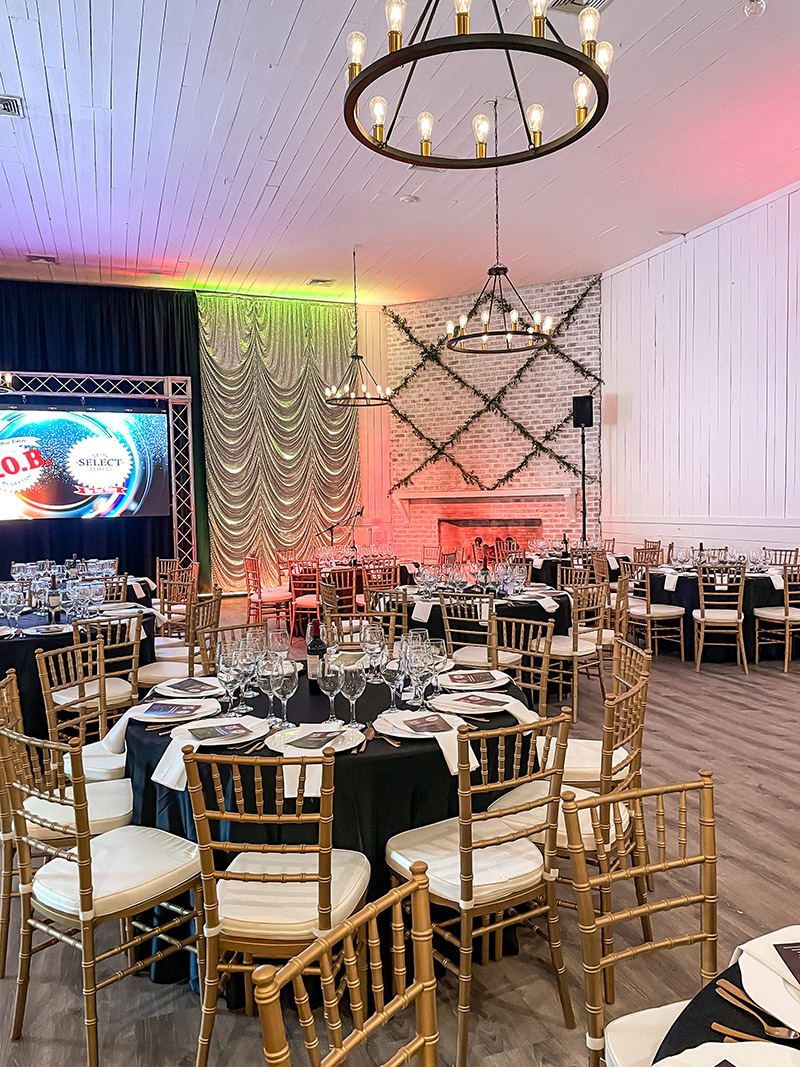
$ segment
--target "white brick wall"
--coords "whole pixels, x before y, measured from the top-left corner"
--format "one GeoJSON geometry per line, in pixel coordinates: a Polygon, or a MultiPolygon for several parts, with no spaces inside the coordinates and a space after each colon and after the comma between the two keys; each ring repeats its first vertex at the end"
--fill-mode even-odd
{"type": "MultiPolygon", "coordinates": [[[[571,410],[572,396],[589,393],[595,381],[582,378],[570,366],[551,353],[544,353],[502,403],[506,411],[539,438],[571,410]]],[[[481,405],[480,399],[447,376],[440,368],[428,364],[396,399],[398,404],[422,431],[439,442],[445,439],[481,405]]],[[[473,425],[450,451],[469,470],[474,470],[487,486],[518,463],[529,450],[529,443],[502,417],[490,412],[473,425]]],[[[560,348],[595,372],[600,373],[600,286],[591,291],[567,332],[558,341],[560,348]]],[[[491,395],[514,374],[527,355],[521,353],[479,356],[445,352],[442,358],[465,379],[491,395]]],[[[416,336],[433,340],[444,332],[445,323],[472,308],[477,294],[398,306],[394,309],[406,319],[416,336]]],[[[412,551],[424,543],[436,543],[438,505],[411,503],[411,523],[407,522],[396,503],[393,508],[393,538],[398,551],[412,551]]],[[[530,310],[552,315],[556,324],[589,283],[588,277],[519,289],[530,310]]],[[[564,503],[530,500],[493,509],[492,515],[542,516],[545,536],[580,531],[580,516],[573,518],[564,503]]],[[[402,422],[391,417],[389,432],[390,485],[421,463],[428,450],[402,422]]],[[[600,494],[599,391],[595,400],[595,426],[587,432],[587,473],[598,480],[588,483],[587,492],[589,536],[599,533],[600,494]]],[[[571,487],[577,480],[550,458],[535,458],[513,481],[512,488],[571,487]]],[[[397,384],[419,359],[419,351],[388,323],[388,384],[397,384]]],[[[442,459],[414,477],[413,489],[465,489],[460,471],[442,459]]],[[[568,426],[552,443],[553,449],[580,467],[580,431],[568,426]]]]}

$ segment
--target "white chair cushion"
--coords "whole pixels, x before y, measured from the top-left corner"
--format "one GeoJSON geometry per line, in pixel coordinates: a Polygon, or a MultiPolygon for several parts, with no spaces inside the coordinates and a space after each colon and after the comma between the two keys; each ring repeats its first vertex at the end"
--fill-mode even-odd
{"type": "MultiPolygon", "coordinates": [[[[170,606],[172,615],[186,615],[186,603],[175,603],[170,606]]],[[[162,608],[160,599],[156,598],[152,600],[152,607],[157,611],[161,613],[165,611],[168,605],[166,605],[162,608]]]]}
{"type": "MultiPolygon", "coordinates": [[[[131,683],[120,677],[107,677],[105,681],[107,707],[122,705],[133,700],[131,683]]],[[[62,705],[70,704],[80,698],[80,689],[77,685],[53,693],[54,704],[62,705]]],[[[84,684],[84,693],[90,698],[98,695],[99,689],[99,680],[90,680],[84,684]]],[[[98,702],[87,700],[86,707],[97,706],[98,702]]]]}
{"type": "MultiPolygon", "coordinates": [[[[513,789],[491,804],[488,810],[499,811],[524,803],[531,802],[547,795],[549,788],[548,783],[541,781],[527,783],[513,789]]],[[[505,821],[516,829],[522,829],[542,822],[546,815],[544,807],[525,812],[504,816],[505,821]]],[[[596,844],[589,810],[582,810],[578,814],[584,848],[591,853],[596,853],[596,844]]],[[[557,848],[565,851],[568,846],[565,819],[561,807],[558,814],[557,848]]],[[[577,787],[569,786],[578,801],[597,796],[597,794],[577,787]]],[[[630,821],[629,812],[623,806],[620,810],[623,832],[627,831],[630,821]]],[[[544,833],[533,839],[544,846],[544,833]]],[[[610,814],[612,833],[614,816],[610,814]]]]}
{"type": "MultiPolygon", "coordinates": [[[[223,933],[235,937],[251,937],[281,940],[313,940],[319,931],[318,898],[318,883],[270,883],[221,881],[218,888],[220,921],[223,933]]],[[[332,852],[331,921],[334,926],[348,917],[357,909],[367,889],[370,875],[370,862],[360,853],[335,848],[332,852]]],[[[315,855],[242,853],[235,857],[227,870],[240,872],[282,874],[310,873],[318,871],[318,859],[315,855]]]]}
{"type": "MultiPolygon", "coordinates": [[[[487,646],[468,645],[454,650],[452,658],[458,666],[489,667],[488,650],[487,646]]],[[[515,667],[521,664],[522,656],[518,653],[498,650],[498,666],[503,667],[515,667]]]]}
{"type": "Polygon", "coordinates": [[[553,637],[551,647],[551,656],[559,658],[583,658],[596,655],[597,651],[596,643],[579,639],[577,643],[577,650],[573,650],[573,641],[571,636],[561,635],[557,635],[553,637]]]}
{"type": "Polygon", "coordinates": [[[606,1067],[649,1067],[662,1041],[673,1024],[690,1001],[681,1001],[630,1014],[611,1021],[605,1028],[605,1057],[606,1067]]]}
{"type": "MultiPolygon", "coordinates": [[[[753,613],[756,617],[767,620],[781,622],[785,621],[786,617],[784,606],[774,606],[772,607],[763,607],[754,609],[753,613]]],[[[800,608],[789,607],[789,621],[800,622],[800,608]]]]}
{"type": "Polygon", "coordinates": [[[313,594],[305,594],[295,598],[294,602],[296,607],[309,610],[318,608],[318,598],[313,594]]]}
{"type": "Polygon", "coordinates": [[[138,673],[138,684],[140,688],[149,687],[175,679],[181,679],[189,676],[188,665],[184,659],[183,663],[170,660],[157,660],[156,662],[140,667],[138,673]]]}
{"type": "MultiPolygon", "coordinates": [[[[419,859],[428,864],[428,876],[432,894],[458,905],[460,895],[459,820],[454,818],[397,834],[386,845],[387,864],[396,872],[410,878],[410,866],[419,859]]],[[[473,903],[477,906],[497,901],[540,884],[543,878],[543,857],[538,848],[526,838],[505,844],[473,851],[473,903]]],[[[490,839],[511,832],[511,826],[501,818],[472,824],[474,841],[490,839]]]]}
{"type": "MultiPolygon", "coordinates": [[[[101,741],[85,744],[82,750],[84,775],[87,781],[105,781],[125,778],[126,752],[113,753],[108,750],[101,741]]],[[[71,776],[71,768],[70,757],[67,753],[64,758],[65,773],[71,776]]]]}
{"type": "MultiPolygon", "coordinates": [[[[563,780],[564,784],[579,784],[599,782],[602,750],[601,740],[569,738],[567,746],[563,780]]],[[[621,763],[629,757],[629,751],[622,746],[614,750],[613,759],[614,764],[621,763]]],[[[537,751],[541,762],[543,758],[545,738],[537,738],[537,751]]],[[[626,766],[614,776],[622,779],[630,770],[626,766]]],[[[554,746],[550,748],[550,764],[555,756],[554,746]]]]}
{"type": "MultiPolygon", "coordinates": [[[[86,786],[90,829],[92,834],[102,834],[128,825],[132,817],[133,803],[132,784],[130,779],[122,778],[113,780],[87,782],[86,786]]],[[[68,806],[30,796],[24,806],[31,813],[55,823],[69,826],[74,825],[74,811],[68,806]]],[[[29,836],[42,840],[55,840],[62,836],[58,833],[33,823],[28,826],[29,836]]],[[[71,788],[67,788],[67,795],[72,796],[71,788]]]]}
{"type": "Polygon", "coordinates": [[[179,636],[171,637],[164,637],[156,636],[154,642],[157,655],[161,651],[168,649],[181,648],[186,649],[186,644],[185,639],[179,636]]]}
{"type": "MultiPolygon", "coordinates": [[[[187,666],[189,659],[189,651],[188,646],[184,645],[180,648],[167,649],[162,651],[157,651],[157,661],[162,662],[170,662],[187,666]]],[[[197,646],[193,646],[193,652],[195,663],[201,662],[200,650],[197,646]]]]}
{"type": "MultiPolygon", "coordinates": [[[[604,647],[608,647],[613,646],[616,635],[613,629],[603,628],[601,642],[604,647]]],[[[587,641],[594,645],[597,641],[597,630],[580,630],[580,639],[587,641]]]]}
{"type": "MultiPolygon", "coordinates": [[[[200,868],[198,845],[164,831],[150,827],[126,826],[108,832],[91,840],[93,897],[95,916],[101,916],[123,911],[130,911],[150,900],[168,900],[189,880],[197,876],[200,868]]],[[[63,859],[55,859],[45,864],[33,877],[33,898],[42,904],[64,914],[77,917],[80,911],[77,864],[63,859]]]]}
{"type": "MultiPolygon", "coordinates": [[[[683,607],[672,605],[656,603],[651,602],[650,609],[650,618],[677,619],[683,616],[685,612],[683,607]]],[[[629,611],[630,615],[640,617],[647,617],[648,613],[646,600],[631,599],[629,603],[629,611]]]]}
{"type": "Polygon", "coordinates": [[[704,619],[706,622],[717,623],[730,623],[734,624],[743,619],[743,616],[738,614],[735,609],[706,609],[704,617],[699,608],[693,610],[692,615],[694,619],[700,621],[704,619]]]}

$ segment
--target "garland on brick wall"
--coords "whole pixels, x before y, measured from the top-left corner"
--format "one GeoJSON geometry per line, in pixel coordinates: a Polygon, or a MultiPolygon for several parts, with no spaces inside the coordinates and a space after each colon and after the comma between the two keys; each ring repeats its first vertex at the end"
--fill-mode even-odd
{"type": "MultiPolygon", "coordinates": [[[[508,393],[518,385],[544,352],[549,352],[567,364],[583,379],[593,381],[591,392],[595,392],[601,383],[600,377],[578,360],[569,355],[555,341],[566,332],[591,292],[599,285],[600,278],[597,274],[589,283],[553,329],[546,345],[533,351],[506,383],[493,394],[487,394],[465,379],[442,359],[442,355],[447,339],[446,334],[433,341],[426,341],[417,337],[406,319],[388,307],[383,307],[383,312],[403,337],[420,351],[420,358],[393,390],[391,408],[393,415],[431,450],[419,465],[392,486],[390,492],[409,485],[420,472],[440,460],[445,460],[458,470],[466,483],[482,490],[495,490],[507,484],[537,457],[544,456],[552,460],[566,472],[580,477],[580,469],[565,456],[557,452],[551,445],[572,420],[572,409],[538,438],[504,409],[503,402],[508,393]],[[474,394],[481,404],[445,441],[438,442],[424,433],[405,412],[398,409],[395,403],[396,398],[414,379],[427,364],[438,367],[452,380],[474,394]],[[516,466],[507,471],[489,486],[473,471],[468,471],[449,451],[477,421],[490,411],[507,421],[528,443],[529,451],[516,466]]],[[[476,300],[467,317],[468,323],[490,297],[488,293],[476,300]]],[[[495,296],[495,302],[503,312],[510,312],[511,305],[495,296]]],[[[531,324],[519,318],[519,330],[526,331],[531,324]]]]}

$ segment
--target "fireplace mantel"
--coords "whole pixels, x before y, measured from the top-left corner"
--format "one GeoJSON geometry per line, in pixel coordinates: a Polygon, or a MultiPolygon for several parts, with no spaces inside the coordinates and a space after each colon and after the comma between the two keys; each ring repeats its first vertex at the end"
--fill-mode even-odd
{"type": "Polygon", "coordinates": [[[578,487],[564,488],[518,489],[511,488],[486,491],[462,489],[454,490],[406,490],[395,492],[392,498],[398,503],[406,521],[410,521],[411,517],[410,506],[413,502],[451,504],[458,503],[494,505],[499,502],[512,502],[537,498],[541,500],[565,500],[573,518],[577,513],[577,501],[578,487]]]}

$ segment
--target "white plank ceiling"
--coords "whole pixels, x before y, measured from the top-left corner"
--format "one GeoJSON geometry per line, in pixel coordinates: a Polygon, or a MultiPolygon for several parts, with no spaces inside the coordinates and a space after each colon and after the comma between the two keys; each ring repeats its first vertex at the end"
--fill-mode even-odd
{"type": "MultiPolygon", "coordinates": [[[[360,245],[360,298],[366,303],[397,302],[476,290],[493,258],[493,173],[421,173],[375,155],[352,140],[342,120],[347,34],[353,28],[366,32],[368,58],[385,49],[384,0],[0,0],[0,90],[24,98],[24,118],[0,117],[0,277],[188,287],[339,299],[349,295],[351,246],[360,245]],[[30,254],[57,256],[56,265],[28,264],[30,254]],[[308,288],[310,277],[333,278],[330,289],[308,288]],[[399,202],[403,193],[420,198],[414,205],[399,202]]],[[[800,127],[795,121],[800,10],[797,0],[770,0],[761,19],[745,19],[742,0],[616,0],[604,10],[600,36],[615,44],[611,106],[602,124],[579,144],[554,156],[501,171],[502,256],[519,285],[605,270],[667,241],[658,230],[686,232],[790,183],[800,172],[800,127]]],[[[443,152],[470,149],[472,116],[498,94],[502,141],[523,136],[504,65],[474,53],[418,66],[397,129],[410,146],[416,139],[416,113],[428,107],[436,117],[434,139],[443,152]]],[[[570,120],[572,72],[545,61],[519,63],[523,98],[545,104],[547,135],[570,120]]],[[[529,32],[527,0],[504,0],[506,28],[529,32]]],[[[490,0],[473,0],[472,30],[490,29],[490,0]]],[[[575,16],[556,12],[552,20],[570,44],[579,40],[575,16]]],[[[442,2],[437,34],[452,26],[452,3],[442,2]]],[[[408,0],[410,28],[423,0],[408,0]]],[[[397,100],[398,82],[387,80],[384,96],[397,100]]]]}

